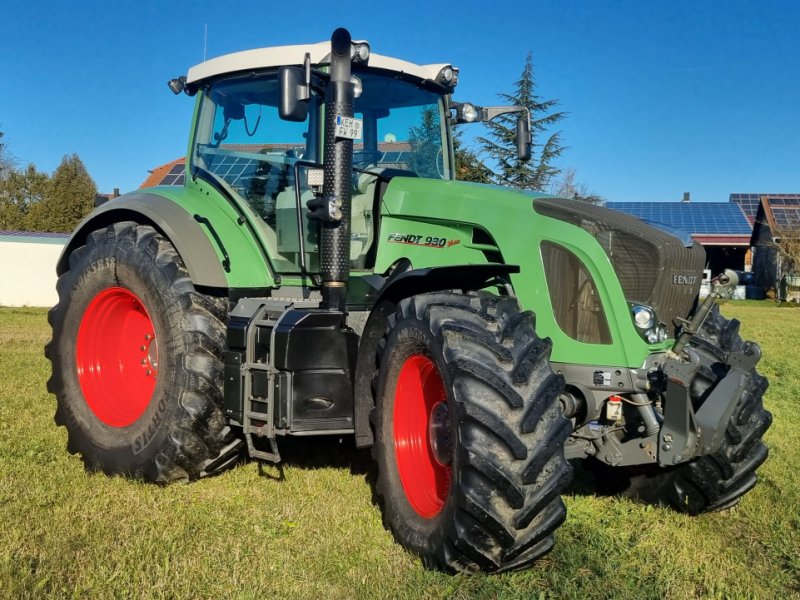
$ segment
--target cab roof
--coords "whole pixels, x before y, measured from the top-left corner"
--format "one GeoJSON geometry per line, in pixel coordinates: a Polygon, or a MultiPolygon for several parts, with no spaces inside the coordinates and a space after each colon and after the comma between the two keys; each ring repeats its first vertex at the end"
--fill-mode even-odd
{"type": "MultiPolygon", "coordinates": [[[[187,83],[192,84],[223,74],[273,67],[303,65],[306,53],[310,54],[311,64],[315,66],[330,64],[330,40],[313,44],[283,46],[255,49],[228,54],[207,61],[190,68],[187,75],[187,83]]],[[[449,65],[445,63],[440,64],[420,65],[371,52],[368,63],[370,67],[411,75],[423,80],[435,80],[441,69],[449,65]]]]}

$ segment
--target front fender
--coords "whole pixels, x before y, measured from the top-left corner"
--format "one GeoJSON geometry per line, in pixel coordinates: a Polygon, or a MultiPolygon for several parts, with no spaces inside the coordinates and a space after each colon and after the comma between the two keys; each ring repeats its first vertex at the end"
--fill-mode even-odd
{"type": "Polygon", "coordinates": [[[380,290],[361,336],[356,369],[354,419],[356,446],[360,448],[372,445],[374,438],[369,419],[370,413],[374,407],[371,388],[377,349],[386,329],[389,317],[396,309],[397,304],[402,300],[418,294],[454,289],[471,290],[480,290],[497,278],[508,280],[510,274],[519,272],[519,266],[491,263],[481,264],[412,269],[389,278],[380,290]]]}

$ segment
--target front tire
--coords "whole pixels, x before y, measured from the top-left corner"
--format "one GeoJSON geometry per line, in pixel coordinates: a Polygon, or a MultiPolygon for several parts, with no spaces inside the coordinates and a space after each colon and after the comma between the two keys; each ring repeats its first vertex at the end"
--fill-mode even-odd
{"type": "Polygon", "coordinates": [[[374,424],[377,433],[373,451],[378,473],[376,491],[383,508],[384,522],[403,546],[421,556],[425,566],[460,572],[494,572],[525,568],[552,548],[554,531],[563,521],[567,512],[559,495],[571,479],[571,467],[564,457],[563,446],[572,425],[563,415],[559,397],[564,385],[563,377],[554,374],[549,367],[550,341],[536,337],[531,312],[520,312],[515,300],[485,294],[431,293],[402,301],[379,347],[374,424]]]}
{"type": "Polygon", "coordinates": [[[226,299],[198,293],[174,247],[151,227],[125,222],[89,234],[85,246],[75,249],[69,258],[70,268],[58,280],[59,303],[48,314],[54,337],[44,350],[53,367],[47,389],[57,397],[56,423],[67,427],[69,452],[81,454],[87,468],[162,483],[178,480],[189,480],[217,472],[236,461],[241,441],[234,437],[221,412],[223,363],[220,358],[225,342],[226,299]]]}

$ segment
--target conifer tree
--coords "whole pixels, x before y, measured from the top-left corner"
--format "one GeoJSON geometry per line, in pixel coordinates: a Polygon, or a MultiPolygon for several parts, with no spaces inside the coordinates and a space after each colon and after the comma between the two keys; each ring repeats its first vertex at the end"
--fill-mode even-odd
{"type": "Polygon", "coordinates": [[[539,191],[547,189],[553,177],[559,174],[560,170],[552,163],[563,152],[564,148],[561,143],[560,132],[548,133],[551,127],[566,116],[566,112],[551,112],[558,104],[558,100],[542,100],[536,93],[534,67],[531,54],[529,51],[521,77],[514,85],[514,94],[498,94],[504,104],[523,106],[529,110],[531,116],[532,152],[531,160],[525,162],[517,159],[516,124],[518,114],[514,113],[503,115],[488,123],[489,137],[480,139],[485,152],[496,161],[497,167],[494,173],[494,182],[504,185],[539,191]]]}

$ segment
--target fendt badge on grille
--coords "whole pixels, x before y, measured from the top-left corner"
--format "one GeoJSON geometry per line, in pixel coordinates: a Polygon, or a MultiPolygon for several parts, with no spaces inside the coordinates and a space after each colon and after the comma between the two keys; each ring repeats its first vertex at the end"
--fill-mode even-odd
{"type": "Polygon", "coordinates": [[[673,285],[693,285],[696,283],[698,276],[696,275],[687,275],[677,274],[673,276],[673,285]]]}

